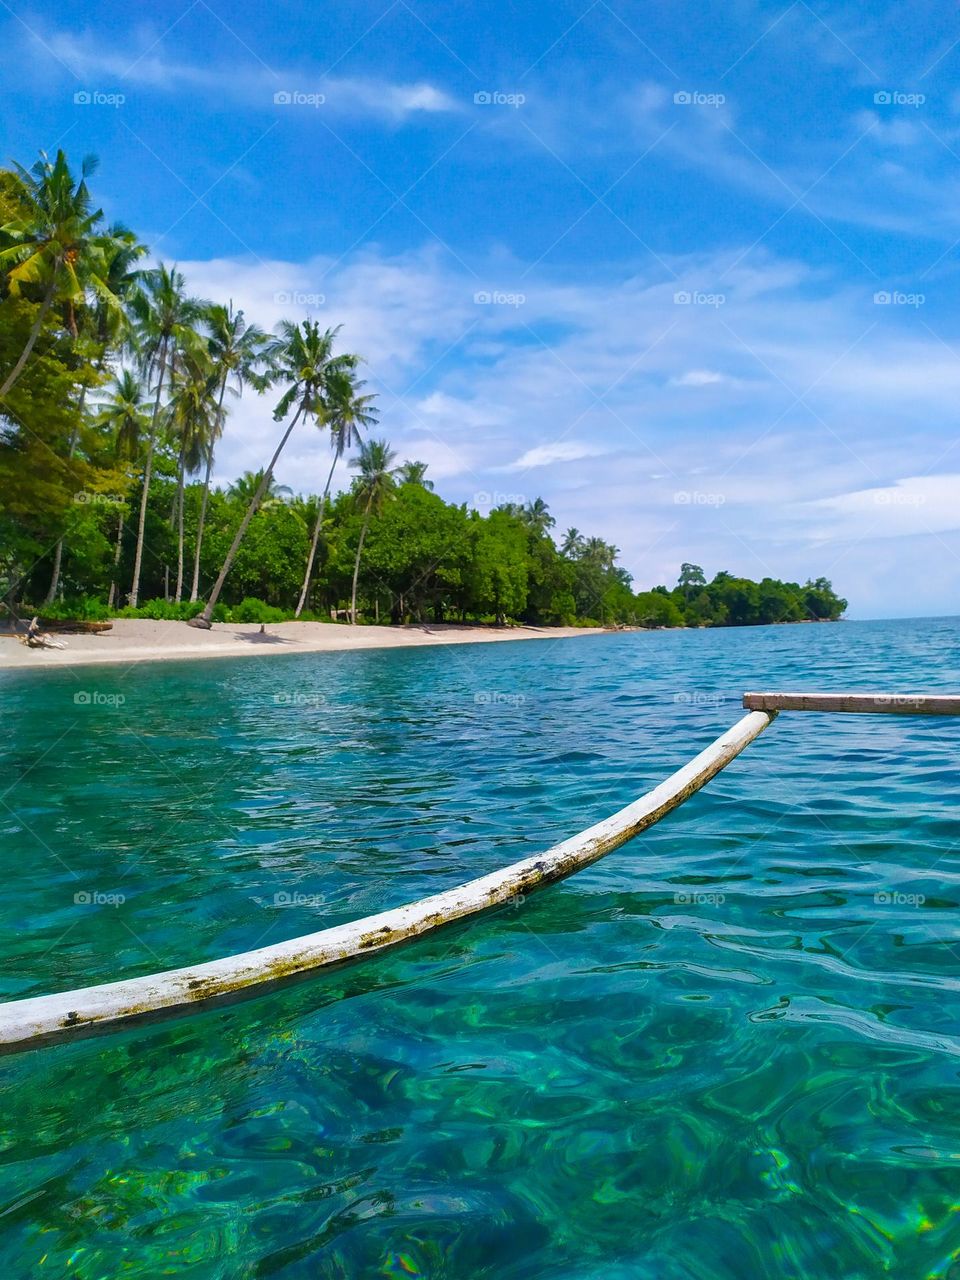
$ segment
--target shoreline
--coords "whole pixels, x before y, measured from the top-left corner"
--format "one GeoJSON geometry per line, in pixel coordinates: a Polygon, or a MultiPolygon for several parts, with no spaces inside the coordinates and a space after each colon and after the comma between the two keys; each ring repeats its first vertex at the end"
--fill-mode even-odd
{"type": "Polygon", "coordinates": [[[345,623],[287,622],[269,624],[265,635],[260,634],[259,624],[215,624],[211,631],[194,630],[183,622],[125,618],[113,620],[112,630],[98,634],[63,634],[66,650],[30,649],[20,643],[11,629],[0,632],[0,669],[22,671],[81,666],[127,664],[276,655],[411,648],[474,643],[556,639],[618,633],[607,628],[522,626],[498,628],[456,623],[407,625],[401,627],[351,626],[345,623]]]}

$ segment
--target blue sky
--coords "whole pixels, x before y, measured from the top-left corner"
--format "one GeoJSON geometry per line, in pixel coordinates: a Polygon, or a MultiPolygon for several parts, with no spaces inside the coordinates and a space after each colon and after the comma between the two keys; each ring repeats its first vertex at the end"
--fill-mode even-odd
{"type": "MultiPolygon", "coordinates": [[[[369,388],[380,393],[383,432],[404,455],[426,459],[443,496],[477,505],[544,496],[559,522],[614,541],[639,587],[675,579],[682,559],[757,577],[830,576],[858,617],[955,612],[960,591],[960,314],[956,302],[960,240],[960,18],[944,4],[713,3],[395,4],[59,4],[56,8],[0,3],[0,154],[29,164],[40,148],[101,156],[95,191],[108,216],[131,224],[163,259],[180,263],[196,293],[233,301],[263,326],[309,314],[343,326],[343,345],[366,356],[369,388]]],[[[221,480],[265,462],[274,431],[269,404],[247,395],[228,427],[216,468],[221,480]]],[[[279,479],[303,491],[322,487],[325,442],[308,430],[293,439],[279,479]]]]}

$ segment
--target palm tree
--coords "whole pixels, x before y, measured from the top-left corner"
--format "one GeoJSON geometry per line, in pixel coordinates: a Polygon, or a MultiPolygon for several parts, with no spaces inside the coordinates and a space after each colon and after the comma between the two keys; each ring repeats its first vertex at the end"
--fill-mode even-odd
{"type": "MultiPolygon", "coordinates": [[[[255,472],[246,471],[228,486],[227,494],[230,499],[247,505],[257,493],[263,480],[264,473],[262,469],[255,472]]],[[[261,510],[276,505],[291,496],[293,491],[289,486],[281,485],[271,478],[263,493],[260,502],[261,510]]]]}
{"type": "Polygon", "coordinates": [[[601,570],[607,572],[613,569],[616,558],[619,553],[619,549],[597,537],[592,537],[583,542],[582,553],[582,558],[601,570]]]}
{"type": "Polygon", "coordinates": [[[129,304],[136,290],[144,279],[144,271],[136,264],[149,252],[147,246],[138,241],[135,233],[120,223],[112,223],[108,231],[109,242],[105,251],[105,275],[106,291],[95,295],[93,310],[93,321],[101,351],[99,365],[101,369],[108,349],[118,347],[126,341],[132,330],[132,315],[129,304]]]}
{"type": "MultiPolygon", "coordinates": [[[[104,246],[102,279],[106,287],[94,296],[92,307],[82,309],[80,328],[98,350],[94,368],[98,377],[102,375],[110,349],[121,345],[130,331],[130,317],[127,304],[142,275],[136,263],[149,251],[124,224],[117,223],[110,225],[104,246]]],[[[55,546],[50,582],[44,603],[49,604],[55,599],[59,588],[64,540],[61,535],[55,546]]],[[[85,382],[80,391],[77,408],[77,418],[68,443],[68,459],[72,459],[79,443],[81,426],[84,419],[87,387],[85,382]]]]}
{"type": "Polygon", "coordinates": [[[190,621],[191,625],[207,629],[211,628],[213,611],[248,527],[270,485],[277,462],[294,428],[301,417],[312,417],[319,424],[325,421],[330,407],[330,383],[340,375],[350,374],[356,367],[359,357],[346,354],[334,357],[333,348],[340,327],[322,331],[316,322],[305,320],[300,325],[283,320],[278,327],[278,335],[266,348],[264,356],[268,371],[259,381],[264,387],[271,382],[282,382],[287,386],[274,411],[274,421],[281,421],[296,406],[293,416],[281,438],[240,523],[219,574],[202,613],[190,621]]]}
{"type": "Polygon", "coordinates": [[[209,352],[218,375],[219,385],[216,422],[209,436],[206,454],[206,468],[198,524],[190,601],[198,598],[201,553],[215,446],[222,436],[225,419],[224,398],[228,389],[235,395],[239,395],[245,383],[255,376],[262,363],[266,335],[256,326],[246,324],[243,311],[234,312],[232,300],[227,307],[218,304],[210,307],[206,319],[210,331],[209,352]]]}
{"type": "Polygon", "coordinates": [[[568,558],[575,558],[582,554],[584,543],[584,539],[578,528],[572,527],[566,531],[561,548],[561,554],[568,558]]]}
{"type": "Polygon", "coordinates": [[[378,423],[379,413],[373,404],[375,396],[358,394],[360,388],[367,384],[354,380],[349,372],[331,377],[330,396],[331,405],[327,418],[333,452],[333,457],[324,489],[319,502],[304,579],[294,617],[300,617],[307,600],[320,532],[323,524],[325,509],[336,463],[345,452],[361,441],[360,428],[366,429],[378,423]]]}
{"type": "Polygon", "coordinates": [[[86,179],[97,169],[97,157],[89,156],[82,161],[80,181],[75,182],[62,149],[53,164],[42,151],[40,160],[29,170],[14,165],[22,185],[23,215],[2,228],[6,244],[0,250],[0,268],[4,269],[9,293],[20,297],[23,286],[44,284],[40,305],[20,355],[0,386],[0,399],[4,398],[19,378],[36,343],[48,311],[58,296],[67,303],[67,326],[76,337],[75,305],[83,301],[88,288],[105,300],[111,297],[105,270],[112,237],[96,230],[103,215],[100,209],[93,210],[86,179]]]}
{"type": "MultiPolygon", "coordinates": [[[[142,399],[142,389],[139,380],[131,370],[124,370],[115,381],[113,391],[97,415],[98,423],[113,434],[114,452],[118,459],[131,459],[136,456],[148,422],[146,402],[142,399]]],[[[125,516],[125,506],[121,504],[118,516],[118,526],[108,604],[112,608],[115,602],[125,516]]]]}
{"type": "Polygon", "coordinates": [[[210,453],[219,416],[218,397],[219,378],[205,347],[201,346],[184,354],[174,381],[170,407],[170,424],[173,436],[178,445],[177,486],[174,509],[178,534],[178,562],[175,601],[179,603],[182,597],[184,561],[184,492],[186,475],[198,471],[210,453]]]}
{"type": "Polygon", "coordinates": [[[531,530],[540,535],[545,534],[556,522],[543,499],[538,497],[535,501],[526,504],[521,513],[521,517],[531,530]]]}
{"type": "Polygon", "coordinates": [[[398,470],[397,476],[399,484],[414,484],[432,492],[434,488],[434,483],[424,477],[428,467],[427,463],[420,461],[408,461],[404,462],[398,470]]]}
{"type": "Polygon", "coordinates": [[[172,384],[176,353],[198,342],[193,327],[202,316],[203,304],[199,300],[185,295],[185,280],[178,271],[162,265],[145,274],[144,284],[134,295],[131,303],[137,325],[136,335],[141,364],[148,384],[152,376],[156,375],[156,391],[147,445],[130,602],[134,608],[138,602],[147,507],[164,381],[168,376],[172,384]]]}
{"type": "Polygon", "coordinates": [[[351,625],[356,625],[356,605],[358,578],[363,546],[371,517],[374,512],[379,515],[387,499],[396,487],[397,468],[393,466],[396,456],[385,440],[371,440],[361,446],[359,457],[351,461],[350,466],[360,471],[355,491],[356,501],[364,506],[364,516],[356,553],[352,585],[350,616],[351,625]]]}

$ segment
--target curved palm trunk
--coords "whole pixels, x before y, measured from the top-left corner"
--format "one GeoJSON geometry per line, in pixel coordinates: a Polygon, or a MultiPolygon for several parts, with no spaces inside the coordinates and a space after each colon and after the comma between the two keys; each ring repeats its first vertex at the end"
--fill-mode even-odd
{"type": "Polygon", "coordinates": [[[361,531],[355,561],[352,585],[350,620],[351,625],[356,625],[356,606],[358,577],[363,545],[368,528],[373,495],[371,494],[367,502],[364,517],[364,521],[361,531]]]}
{"type": "Polygon", "coordinates": [[[59,588],[62,560],[63,542],[64,540],[62,536],[58,540],[54,550],[54,558],[50,584],[43,602],[47,606],[55,600],[59,588]]]}
{"type": "MultiPolygon", "coordinates": [[[[211,437],[208,449],[205,476],[198,522],[190,602],[194,602],[198,599],[200,566],[202,543],[206,513],[208,504],[210,483],[214,456],[214,442],[211,437]]],[[[224,373],[219,394],[217,413],[217,426],[222,432],[222,411],[226,382],[226,373],[224,373]]]]}
{"type": "MultiPolygon", "coordinates": [[[[54,561],[50,585],[43,603],[50,604],[55,600],[59,588],[64,538],[61,536],[57,542],[54,553],[54,561]]],[[[73,458],[79,440],[80,424],[84,410],[87,387],[85,385],[81,390],[78,406],[78,420],[71,434],[68,449],[68,460],[73,458]]]]}
{"type": "Polygon", "coordinates": [[[185,478],[184,451],[181,447],[178,469],[178,485],[176,499],[176,506],[178,537],[178,562],[175,601],[180,604],[182,596],[184,561],[184,488],[185,478]]]}
{"type": "Polygon", "coordinates": [[[295,617],[299,618],[305,605],[309,591],[319,537],[324,517],[325,507],[332,481],[332,477],[339,455],[335,453],[320,502],[306,567],[305,575],[299,599],[295,611],[295,617]]]}
{"type": "Polygon", "coordinates": [[[108,599],[108,608],[113,608],[115,603],[118,582],[124,524],[124,512],[121,507],[118,519],[118,529],[114,555],[113,570],[108,599]]]}
{"type": "Polygon", "coordinates": [[[29,333],[25,347],[13,368],[0,388],[0,398],[4,398],[18,379],[36,343],[44,320],[53,300],[60,263],[56,261],[49,285],[41,303],[40,308],[29,333]]]}
{"type": "Polygon", "coordinates": [[[213,445],[211,441],[207,456],[207,461],[198,522],[194,559],[193,574],[190,598],[190,602],[194,602],[198,599],[201,552],[205,521],[208,502],[213,460],[213,445]]]}
{"type": "Polygon", "coordinates": [[[271,483],[274,469],[282,451],[304,409],[301,404],[281,439],[240,524],[226,557],[222,568],[201,614],[189,621],[188,625],[207,629],[211,628],[213,611],[248,527],[271,483]]]}
{"type": "Polygon", "coordinates": [[[184,479],[181,473],[178,512],[178,562],[175,601],[180,604],[182,598],[184,569],[184,479]]]}
{"type": "Polygon", "coordinates": [[[143,551],[145,524],[156,437],[156,431],[163,381],[166,370],[167,340],[164,338],[161,349],[158,385],[152,419],[144,472],[132,584],[129,600],[132,607],[136,607],[138,602],[143,551]]]}

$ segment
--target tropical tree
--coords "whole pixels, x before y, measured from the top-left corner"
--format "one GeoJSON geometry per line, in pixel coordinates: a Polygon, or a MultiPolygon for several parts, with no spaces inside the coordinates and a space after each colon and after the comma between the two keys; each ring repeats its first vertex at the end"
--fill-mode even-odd
{"type": "Polygon", "coordinates": [[[393,465],[397,456],[389,447],[385,440],[371,440],[361,445],[359,456],[349,464],[360,472],[356,485],[354,497],[358,505],[363,508],[363,521],[358,542],[353,573],[350,614],[351,625],[356,625],[357,612],[356,607],[358,578],[363,547],[372,513],[380,514],[389,496],[396,489],[396,477],[398,469],[393,465]]]}
{"type": "Polygon", "coordinates": [[[155,448],[157,443],[161,401],[165,379],[173,380],[177,354],[198,343],[195,327],[202,317],[205,304],[185,293],[185,280],[178,270],[161,265],[146,274],[142,285],[133,296],[131,303],[136,323],[136,342],[142,371],[149,387],[152,378],[156,377],[156,390],[147,442],[132,583],[129,601],[134,608],[138,602],[143,553],[145,527],[155,448]]]}
{"type": "Polygon", "coordinates": [[[264,354],[268,369],[260,383],[281,382],[286,388],[274,411],[274,421],[281,421],[294,409],[293,415],[281,438],[240,523],[219,574],[202,613],[190,621],[191,625],[210,629],[213,611],[248,527],[270,485],[277,462],[294,428],[302,417],[311,417],[321,426],[330,411],[330,384],[339,376],[352,373],[359,361],[358,356],[346,354],[334,355],[333,349],[340,327],[322,331],[317,323],[307,319],[299,325],[283,320],[278,327],[278,335],[267,347],[264,354]]]}
{"type": "Polygon", "coordinates": [[[109,352],[120,348],[131,337],[133,321],[130,302],[144,278],[144,270],[138,264],[149,252],[147,246],[140,242],[134,232],[121,223],[112,223],[108,230],[108,239],[103,251],[105,262],[103,278],[107,289],[94,292],[92,304],[92,323],[99,349],[99,361],[102,368],[109,352]]]}
{"type": "Polygon", "coordinates": [[[222,436],[225,422],[224,400],[227,390],[238,396],[246,382],[255,378],[262,365],[266,335],[256,325],[246,325],[243,310],[234,312],[232,300],[228,306],[212,305],[207,314],[207,323],[210,333],[208,348],[218,379],[217,417],[209,437],[205,459],[206,465],[197,530],[190,601],[198,598],[201,551],[207,511],[215,446],[222,436]]]}
{"type": "Polygon", "coordinates": [[[89,289],[105,302],[112,297],[105,275],[112,238],[97,229],[103,210],[93,208],[86,180],[97,168],[97,157],[89,156],[83,160],[79,182],[72,175],[62,149],[52,164],[44,152],[30,171],[18,165],[14,166],[22,185],[22,214],[0,228],[0,265],[11,297],[20,297],[24,286],[40,286],[43,290],[38,310],[22,350],[0,386],[0,399],[4,398],[19,378],[36,343],[46,316],[55,300],[63,300],[67,308],[67,328],[76,337],[75,307],[83,301],[89,289]]]}
{"type": "Polygon", "coordinates": [[[303,583],[295,612],[295,618],[301,615],[308,596],[318,543],[335,466],[341,455],[361,440],[360,427],[366,429],[378,423],[379,414],[373,403],[376,396],[359,394],[359,390],[365,383],[356,381],[348,372],[331,377],[330,394],[330,407],[327,418],[333,455],[325,486],[319,502],[303,583]]]}
{"type": "Polygon", "coordinates": [[[584,545],[584,540],[583,536],[577,528],[571,527],[565,532],[561,548],[561,554],[568,558],[576,558],[582,553],[584,545]]]}
{"type": "Polygon", "coordinates": [[[608,572],[612,571],[617,557],[619,553],[619,549],[597,537],[592,537],[585,540],[583,545],[581,558],[589,564],[603,572],[608,572]]]}
{"type": "Polygon", "coordinates": [[[504,625],[508,616],[517,616],[523,612],[528,594],[529,535],[516,513],[504,508],[495,508],[485,519],[475,515],[470,531],[472,551],[465,573],[465,602],[468,608],[477,613],[493,613],[497,624],[504,625]]]}
{"type": "Polygon", "coordinates": [[[706,582],[704,572],[700,566],[689,562],[683,562],[681,568],[678,583],[679,588],[683,592],[685,599],[689,599],[691,588],[705,586],[706,582]]]}
{"type": "Polygon", "coordinates": [[[537,534],[542,535],[555,525],[556,521],[549,511],[547,505],[542,498],[538,498],[532,502],[527,503],[522,510],[522,518],[529,528],[537,534]]]}
{"type": "MultiPolygon", "coordinates": [[[[132,370],[128,369],[119,374],[115,381],[112,391],[100,409],[97,418],[97,423],[112,435],[114,455],[119,459],[131,460],[136,457],[148,425],[147,402],[143,399],[140,381],[132,370]]],[[[118,513],[118,523],[108,604],[112,608],[115,601],[125,519],[125,504],[121,504],[118,513]]]]}
{"type": "MultiPolygon", "coordinates": [[[[246,471],[227,487],[227,496],[233,501],[247,506],[259,490],[265,475],[264,469],[256,471],[246,471]]],[[[259,505],[264,509],[284,501],[292,496],[293,490],[288,486],[279,484],[275,479],[271,478],[263,491],[259,505]]]]}
{"type": "Polygon", "coordinates": [[[434,482],[425,478],[425,474],[429,465],[424,462],[407,460],[399,468],[397,474],[398,484],[416,484],[431,493],[434,489],[434,482]]]}
{"type": "Polygon", "coordinates": [[[197,346],[184,353],[174,377],[169,416],[170,431],[178,451],[177,482],[174,510],[178,539],[178,559],[175,599],[178,604],[182,598],[184,566],[184,492],[186,475],[197,472],[211,453],[219,419],[218,396],[219,379],[205,346],[197,346]]]}
{"type": "Polygon", "coordinates": [[[379,621],[380,600],[388,600],[393,621],[401,623],[408,608],[421,621],[429,609],[435,622],[443,622],[448,609],[464,606],[464,571],[471,552],[468,517],[464,506],[447,503],[418,484],[400,484],[376,520],[371,518],[369,531],[363,546],[363,567],[366,580],[375,579],[376,589],[366,595],[379,621]]]}
{"type": "MultiPolygon", "coordinates": [[[[92,305],[81,308],[78,326],[74,307],[74,322],[78,339],[81,335],[91,352],[96,378],[102,377],[109,353],[125,341],[130,331],[130,318],[127,304],[142,274],[136,264],[147,253],[147,249],[128,228],[116,222],[109,229],[103,249],[104,266],[102,278],[106,286],[93,296],[92,305]]],[[[67,458],[72,460],[80,440],[81,429],[85,419],[85,408],[88,385],[85,380],[80,387],[75,422],[67,449],[67,458]]],[[[56,598],[59,588],[64,540],[62,535],[55,544],[50,582],[44,603],[49,604],[56,598]]]]}

